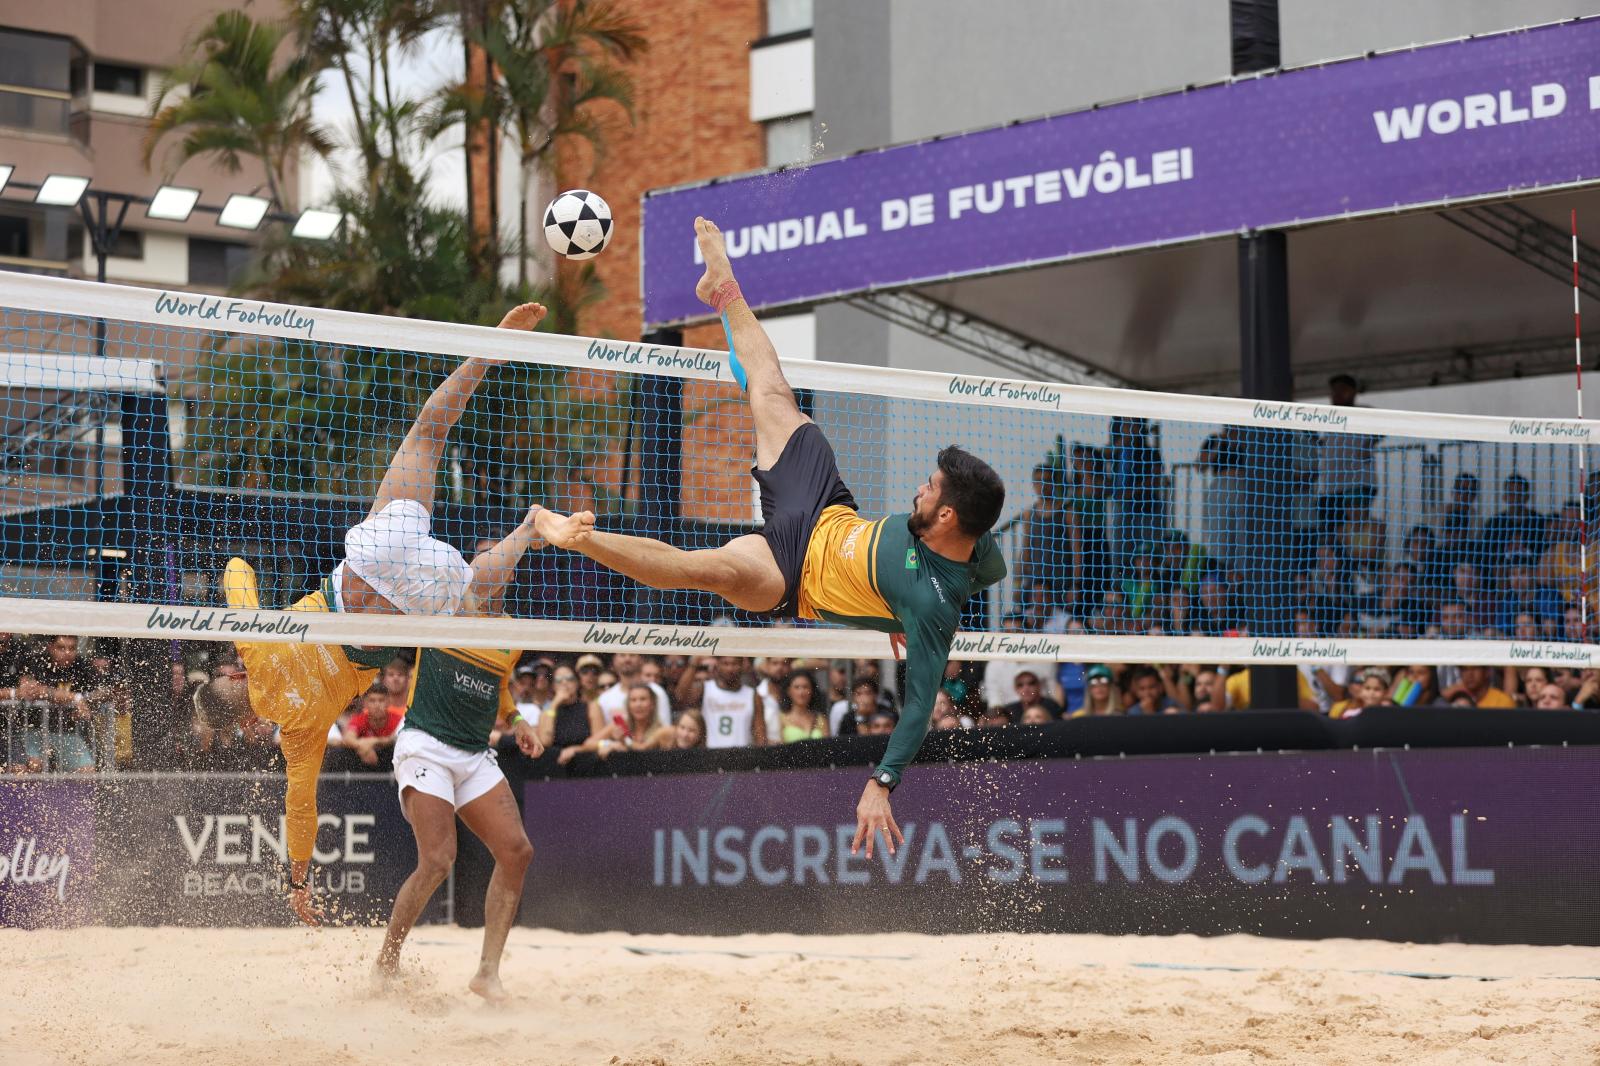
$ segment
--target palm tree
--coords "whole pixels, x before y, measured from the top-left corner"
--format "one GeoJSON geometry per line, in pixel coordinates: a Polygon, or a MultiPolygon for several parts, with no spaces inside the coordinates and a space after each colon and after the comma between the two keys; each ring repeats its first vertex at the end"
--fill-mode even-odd
{"type": "Polygon", "coordinates": [[[496,232],[493,179],[498,139],[482,131],[502,128],[516,141],[522,190],[518,222],[519,284],[526,285],[529,224],[526,199],[536,173],[558,141],[576,135],[603,149],[603,131],[595,106],[609,101],[633,119],[633,84],[622,66],[649,47],[640,24],[612,0],[460,0],[469,49],[468,78],[445,92],[429,123],[435,132],[458,120],[467,124],[469,215],[481,240],[496,232]],[[473,66],[474,50],[481,53],[483,61],[473,66]]]}
{"type": "Polygon", "coordinates": [[[256,158],[263,165],[271,198],[281,209],[293,206],[287,195],[289,171],[304,150],[325,158],[334,148],[330,137],[313,121],[311,106],[317,88],[315,63],[302,53],[280,62],[277,58],[289,33],[284,27],[256,21],[240,11],[222,11],[204,24],[187,46],[185,59],[163,76],[143,146],[143,163],[148,169],[158,144],[171,133],[182,133],[182,139],[169,155],[169,175],[193,158],[210,155],[229,173],[239,173],[244,157],[256,158]]]}
{"type": "Polygon", "coordinates": [[[396,164],[406,167],[409,127],[417,107],[413,102],[395,97],[391,71],[393,60],[413,49],[424,36],[444,22],[446,0],[291,0],[289,16],[306,59],[318,70],[333,73],[346,92],[354,119],[353,136],[362,164],[364,185],[370,197],[387,178],[387,170],[396,164]]]}

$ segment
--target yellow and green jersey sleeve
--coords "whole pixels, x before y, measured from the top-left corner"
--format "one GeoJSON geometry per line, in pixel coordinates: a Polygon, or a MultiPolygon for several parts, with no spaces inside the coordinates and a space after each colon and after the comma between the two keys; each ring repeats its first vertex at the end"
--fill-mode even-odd
{"type": "Polygon", "coordinates": [[[863,628],[906,634],[907,681],[900,719],[879,769],[891,773],[897,780],[922,743],[963,608],[971,595],[1003,578],[1007,569],[992,534],[979,538],[970,560],[960,561],[939,556],[911,532],[906,513],[868,522],[848,507],[825,508],[812,535],[801,579],[800,616],[863,628]]]}

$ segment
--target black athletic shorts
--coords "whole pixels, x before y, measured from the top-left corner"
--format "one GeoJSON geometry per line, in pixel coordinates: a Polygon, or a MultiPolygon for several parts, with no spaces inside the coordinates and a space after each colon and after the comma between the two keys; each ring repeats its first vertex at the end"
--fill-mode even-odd
{"type": "Polygon", "coordinates": [[[751,469],[760,490],[760,502],[764,523],[761,532],[773,554],[785,581],[784,599],[769,614],[773,617],[793,617],[797,614],[799,586],[811,534],[822,511],[828,506],[841,505],[856,509],[855,499],[840,477],[834,452],[820,428],[809,422],[796,429],[787,442],[776,464],[769,470],[751,469]]]}

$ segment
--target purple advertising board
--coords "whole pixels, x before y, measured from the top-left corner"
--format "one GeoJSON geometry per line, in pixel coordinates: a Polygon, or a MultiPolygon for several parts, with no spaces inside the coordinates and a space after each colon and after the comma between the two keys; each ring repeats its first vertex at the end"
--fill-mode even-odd
{"type": "Polygon", "coordinates": [[[646,323],[657,326],[707,315],[692,290],[700,273],[691,221],[703,214],[723,227],[748,300],[759,308],[798,304],[869,290],[1265,229],[1600,181],[1600,19],[1587,19],[1255,77],[840,158],[799,168],[650,193],[643,202],[642,270],[646,323]]]}
{"type": "Polygon", "coordinates": [[[690,933],[924,931],[1178,932],[1600,943],[1600,747],[1560,749],[1460,749],[1017,761],[922,766],[913,770],[893,799],[905,846],[867,859],[849,852],[865,769],[529,782],[525,817],[537,853],[522,920],[578,930],[690,933]]]}
{"type": "Polygon", "coordinates": [[[92,912],[94,846],[93,785],[87,781],[15,780],[0,784],[0,926],[32,927],[81,924],[92,912]]]}
{"type": "MultiPolygon", "coordinates": [[[[194,926],[291,925],[295,920],[285,900],[287,853],[283,813],[284,779],[282,773],[106,774],[74,779],[0,778],[0,927],[99,925],[194,926]]],[[[314,854],[318,888],[331,915],[344,922],[367,924],[386,920],[397,891],[415,865],[415,845],[388,774],[324,775],[318,788],[319,828],[314,854]]],[[[447,907],[443,890],[432,898],[423,920],[443,920],[447,907]]]]}

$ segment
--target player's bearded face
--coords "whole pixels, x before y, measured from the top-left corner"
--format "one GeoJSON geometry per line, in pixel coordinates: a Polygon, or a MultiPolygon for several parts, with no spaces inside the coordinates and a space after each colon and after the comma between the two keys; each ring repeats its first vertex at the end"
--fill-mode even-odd
{"type": "Polygon", "coordinates": [[[933,527],[939,506],[937,492],[928,484],[919,489],[914,499],[912,512],[908,520],[908,528],[914,536],[921,536],[933,527]]]}

